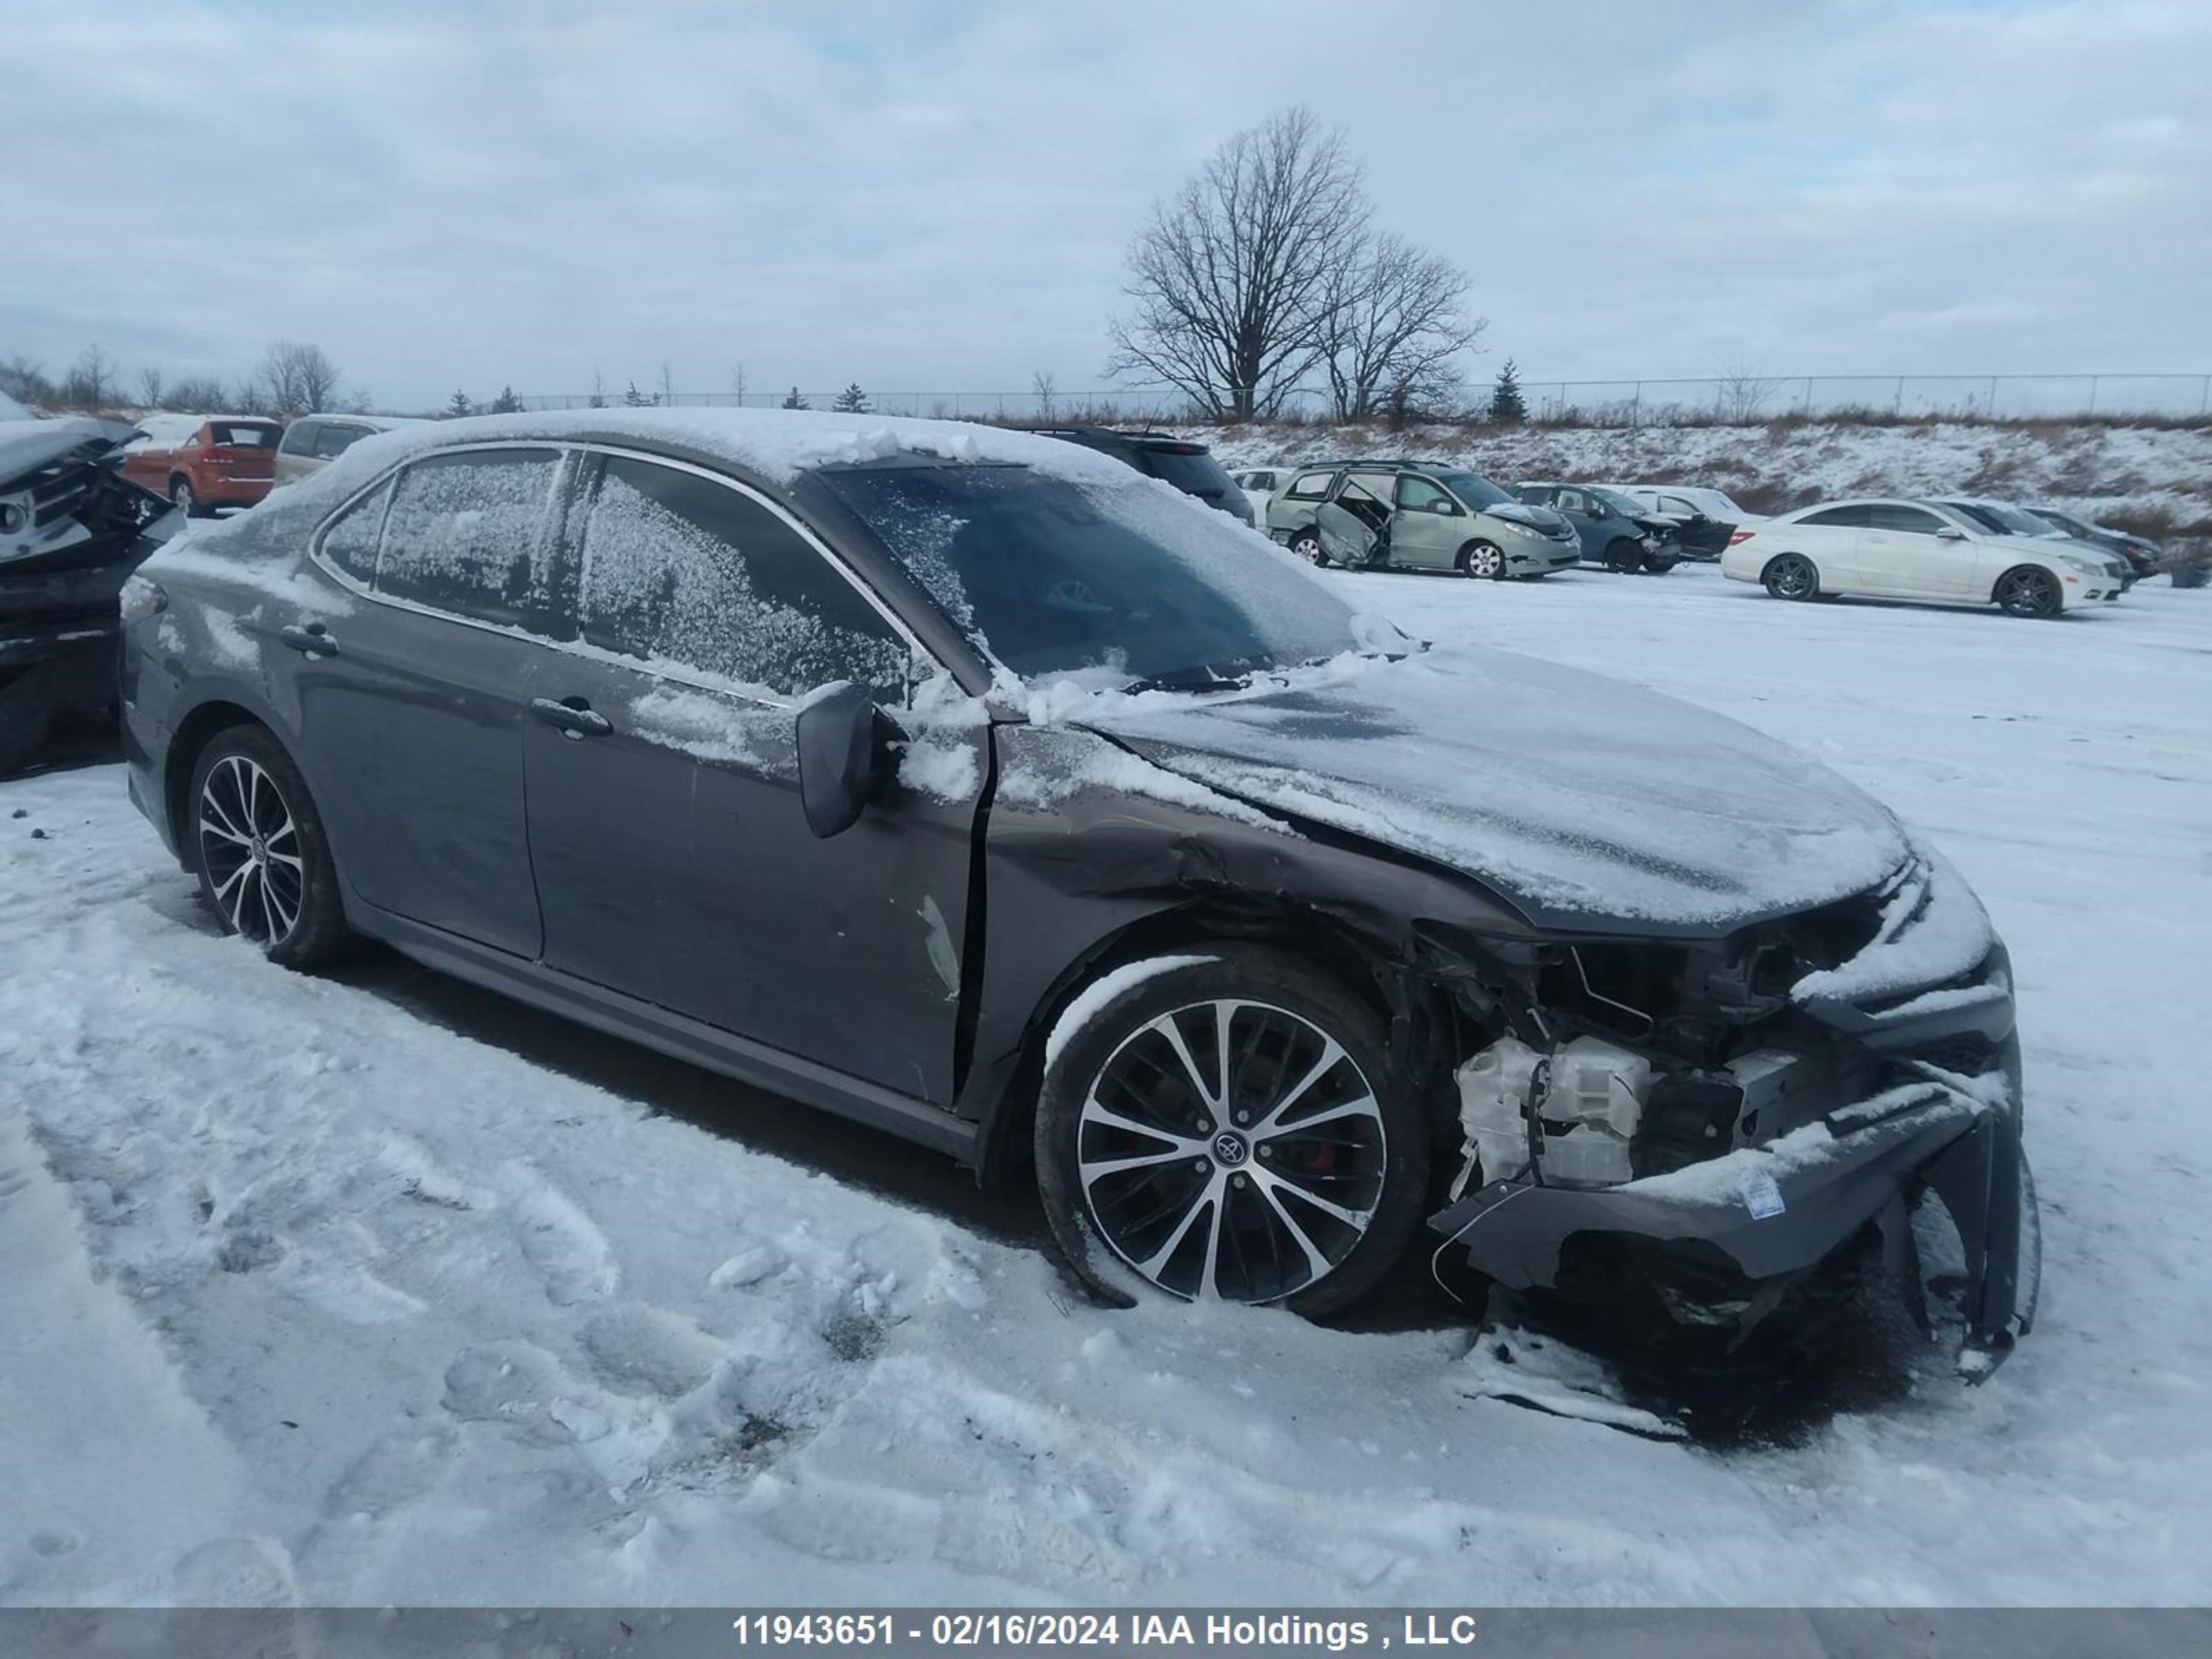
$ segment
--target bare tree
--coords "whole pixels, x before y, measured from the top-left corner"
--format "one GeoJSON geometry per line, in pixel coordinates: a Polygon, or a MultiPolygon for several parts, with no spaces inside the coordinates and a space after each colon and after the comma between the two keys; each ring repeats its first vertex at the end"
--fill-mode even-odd
{"type": "Polygon", "coordinates": [[[97,343],[87,347],[71,367],[65,385],[65,400],[74,407],[90,410],[106,407],[114,395],[117,370],[113,361],[97,343]]]}
{"type": "Polygon", "coordinates": [[[0,392],[27,405],[34,405],[52,401],[56,389],[45,373],[42,363],[18,353],[0,365],[0,392]]]}
{"type": "Polygon", "coordinates": [[[228,399],[225,388],[218,379],[204,375],[182,377],[168,387],[165,407],[174,410],[188,412],[214,412],[221,410],[228,399]]]}
{"type": "Polygon", "coordinates": [[[1054,419],[1056,398],[1056,379],[1050,371],[1039,370],[1032,374],[1032,392],[1036,402],[1039,416],[1046,422],[1054,419]]]}
{"type": "Polygon", "coordinates": [[[146,367],[140,371],[138,380],[140,402],[144,408],[151,410],[160,407],[165,386],[165,374],[157,367],[146,367]]]}
{"type": "Polygon", "coordinates": [[[1337,419],[1357,420],[1387,412],[1400,419],[1411,413],[1438,410],[1457,400],[1464,381],[1455,359],[1472,348],[1487,325],[1465,310],[1470,280],[1457,266],[1392,233],[1378,235],[1334,270],[1336,286],[1320,325],[1320,343],[1337,419]]]}
{"type": "Polygon", "coordinates": [[[1716,380],[1716,407],[1719,418],[1727,424],[1747,424],[1759,418],[1778,383],[1763,376],[1740,355],[1716,380]]]}
{"type": "Polygon", "coordinates": [[[665,359],[660,369],[661,394],[655,401],[672,407],[676,400],[673,387],[672,365],[665,359]]]}
{"type": "Polygon", "coordinates": [[[747,392],[747,377],[744,364],[738,363],[733,369],[732,376],[732,385],[738,407],[744,407],[747,392]]]}
{"type": "Polygon", "coordinates": [[[289,416],[322,410],[331,403],[340,379],[340,370],[319,345],[277,339],[266,349],[258,373],[258,399],[272,414],[289,416]]]}
{"type": "Polygon", "coordinates": [[[1360,164],[1349,154],[1340,130],[1322,128],[1310,109],[1285,111],[1228,140],[1175,197],[1158,205],[1130,248],[1125,294],[1134,304],[1131,315],[1109,322],[1109,372],[1174,388],[1213,419],[1245,418],[1273,412],[1321,354],[1320,335],[1340,288],[1340,265],[1361,244],[1370,214],[1360,164]]]}
{"type": "Polygon", "coordinates": [[[595,367],[592,377],[592,389],[587,399],[587,407],[597,409],[605,407],[607,403],[602,375],[599,368],[595,367]]]}

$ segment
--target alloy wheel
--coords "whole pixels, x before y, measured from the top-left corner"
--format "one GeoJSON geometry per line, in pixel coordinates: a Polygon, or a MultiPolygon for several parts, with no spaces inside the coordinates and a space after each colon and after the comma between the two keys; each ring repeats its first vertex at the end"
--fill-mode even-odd
{"type": "Polygon", "coordinates": [[[1292,550],[1317,567],[1326,568],[1330,562],[1317,534],[1312,532],[1306,532],[1296,538],[1291,544],[1292,550]]]}
{"type": "Polygon", "coordinates": [[[2009,571],[2001,580],[1996,590],[1996,600],[2002,610],[2015,616],[2040,617],[2057,608],[2055,585],[2046,573],[2032,568],[2009,571]]]}
{"type": "Polygon", "coordinates": [[[1802,557],[1791,555],[1777,561],[1767,574],[1765,584],[1772,596],[1788,599],[1802,599],[1810,597],[1817,586],[1817,578],[1810,564],[1802,557]]]}
{"type": "Polygon", "coordinates": [[[197,509],[197,502],[189,482],[180,477],[175,482],[172,494],[172,504],[182,509],[187,517],[192,516],[197,509]]]}
{"type": "Polygon", "coordinates": [[[1187,1005],[1153,1018],[1122,1042],[1104,1061],[1085,1097],[1077,1129],[1077,1171],[1083,1200],[1101,1237],[1122,1261],[1159,1287],[1188,1298],[1259,1303],[1287,1297],[1327,1276],[1359,1244],[1381,1202],[1389,1156],[1383,1115],[1368,1080],[1340,1042],[1310,1019],[1270,1003],[1216,999],[1187,1005]]]}
{"type": "Polygon", "coordinates": [[[1464,563],[1467,572],[1471,577],[1495,579],[1502,574],[1504,563],[1502,550],[1486,543],[1476,544],[1469,549],[1464,563]]]}
{"type": "Polygon", "coordinates": [[[197,806],[196,827],[202,858],[216,902],[231,930],[267,948],[283,942],[296,927],[306,899],[306,872],[294,815],[274,780],[264,768],[245,755],[229,753],[216,763],[204,779],[197,806]]]}

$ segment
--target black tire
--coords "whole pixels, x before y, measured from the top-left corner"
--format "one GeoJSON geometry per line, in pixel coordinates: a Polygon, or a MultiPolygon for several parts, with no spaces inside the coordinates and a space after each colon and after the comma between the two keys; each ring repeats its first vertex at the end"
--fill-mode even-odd
{"type": "Polygon", "coordinates": [[[2028,618],[2045,618],[2056,616],[2063,610],[2063,597],[2057,579],[2049,571],[2039,566],[2020,566],[2001,574],[1993,588],[1992,599],[2007,615],[2028,618]]]}
{"type": "Polygon", "coordinates": [[[1674,556],[1646,553],[1642,559],[1642,568],[1646,574],[1662,575],[1671,571],[1680,561],[1674,556]]]}
{"type": "Polygon", "coordinates": [[[1428,1183],[1429,1136],[1411,1091],[1392,1069],[1382,1020],[1341,985],[1289,957],[1240,945],[1176,952],[1191,959],[1128,984],[1088,1016],[1044,1071],[1033,1133],[1038,1188],[1056,1241],[1073,1272],[1109,1303],[1131,1306],[1140,1296],[1194,1297],[1211,1267],[1212,1293],[1226,1300],[1280,1304],[1310,1316],[1334,1312],[1358,1299],[1394,1269],[1419,1224],[1428,1183]],[[1218,1010],[1230,1004],[1228,1121],[1220,1121],[1218,1010]],[[1289,1119],[1270,1136],[1237,1128],[1289,1108],[1289,1119]],[[1142,1118],[1121,1117],[1101,1121],[1100,1096],[1142,1118]],[[1182,1065],[1164,1026],[1170,1022],[1192,1060],[1182,1065]],[[1129,1158],[1145,1160],[1140,1167],[1104,1167],[1129,1158]],[[1333,1209],[1299,1201],[1322,1196],[1333,1209]]]}
{"type": "Polygon", "coordinates": [[[200,514],[202,509],[187,478],[181,474],[172,477],[169,482],[169,498],[173,505],[181,508],[188,519],[200,514]]]}
{"type": "Polygon", "coordinates": [[[0,682],[0,777],[11,776],[33,764],[45,748],[58,708],[51,675],[40,665],[0,682]]]}
{"type": "Polygon", "coordinates": [[[1315,530],[1310,528],[1300,531],[1293,536],[1288,545],[1291,552],[1319,568],[1328,568],[1331,562],[1315,530]]]}
{"type": "Polygon", "coordinates": [[[273,962],[307,970],[339,958],[351,942],[327,837],[305,780],[280,743],[259,726],[242,725],[219,732],[198,757],[192,770],[179,830],[204,896],[227,933],[246,936],[273,962]]]}
{"type": "Polygon", "coordinates": [[[1469,543],[1460,550],[1455,562],[1460,572],[1469,578],[1483,578],[1501,581],[1508,579],[1509,574],[1502,550],[1495,544],[1486,539],[1478,539],[1469,543]]]}
{"type": "Polygon", "coordinates": [[[1644,554],[1639,543],[1626,538],[1618,538],[1607,544],[1605,549],[1602,562],[1606,568],[1617,574],[1634,574],[1639,569],[1644,554]]]}
{"type": "Polygon", "coordinates": [[[1805,602],[1820,597],[1819,574],[1809,560],[1800,555],[1787,552],[1771,560],[1762,571],[1761,582],[1771,598],[1805,602]]]}

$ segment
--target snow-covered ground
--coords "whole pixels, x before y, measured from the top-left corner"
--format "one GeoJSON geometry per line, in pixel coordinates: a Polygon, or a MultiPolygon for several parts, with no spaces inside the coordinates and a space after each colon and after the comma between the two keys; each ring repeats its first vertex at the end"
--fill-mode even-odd
{"type": "Polygon", "coordinates": [[[1869,495],[1918,495],[1964,493],[2069,508],[2088,517],[2156,515],[2200,535],[2212,520],[2212,429],[2133,428],[2059,421],[2004,426],[1953,422],[1889,426],[1838,422],[1711,427],[1566,428],[1526,426],[1504,431],[1420,426],[1396,434],[1379,428],[1308,427],[1192,428],[1186,434],[1207,444],[1232,471],[1362,454],[1405,455],[1465,465],[1509,487],[1522,480],[1687,483],[1723,489],[1754,510],[1772,513],[1815,500],[1869,495]]]}
{"type": "Polygon", "coordinates": [[[1745,1449],[1653,1442],[1480,1397],[1464,1329],[1333,1332],[1271,1311],[1091,1309],[1068,1294],[1014,1200],[983,1203],[920,1155],[672,1066],[618,1064],[607,1041],[526,1017],[381,955],[334,981],[289,975],[216,935],[103,764],[0,786],[0,1601],[529,1602],[990,1600],[1642,1603],[2202,1603],[2212,1596],[2212,1158],[2204,1128],[2206,918],[2212,909],[2212,595],[2148,584],[2114,611],[2049,623],[1870,604],[1789,606],[1688,567],[1661,580],[1579,573],[1510,586],[1390,574],[1333,577],[1429,635],[1484,639],[1680,694],[1807,746],[1928,829],[1980,889],[2017,965],[2047,1253],[2042,1325],[1990,1385],[1967,1392],[1932,1364],[1899,1397],[1822,1422],[1787,1446],[1745,1449]]]}

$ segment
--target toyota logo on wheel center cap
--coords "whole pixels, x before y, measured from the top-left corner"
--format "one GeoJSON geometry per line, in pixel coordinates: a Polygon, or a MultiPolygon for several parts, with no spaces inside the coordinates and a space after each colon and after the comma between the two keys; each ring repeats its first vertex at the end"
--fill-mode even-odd
{"type": "Polygon", "coordinates": [[[1248,1146],[1243,1136],[1233,1131],[1224,1130],[1215,1136],[1212,1145],[1217,1163],[1230,1166],[1241,1164],[1248,1157],[1248,1146]]]}

